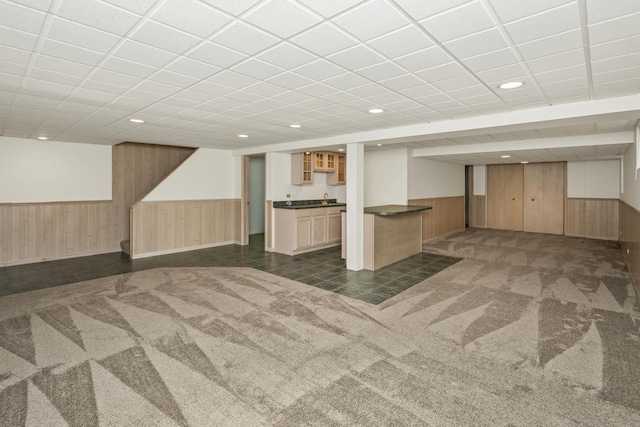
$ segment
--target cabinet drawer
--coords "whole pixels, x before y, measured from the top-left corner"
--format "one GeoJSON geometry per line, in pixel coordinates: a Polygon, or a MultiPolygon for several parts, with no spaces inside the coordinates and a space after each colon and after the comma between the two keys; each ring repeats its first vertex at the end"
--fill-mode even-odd
{"type": "Polygon", "coordinates": [[[296,218],[304,217],[308,217],[311,215],[311,211],[314,209],[297,209],[299,210],[295,210],[295,214],[296,218]]]}

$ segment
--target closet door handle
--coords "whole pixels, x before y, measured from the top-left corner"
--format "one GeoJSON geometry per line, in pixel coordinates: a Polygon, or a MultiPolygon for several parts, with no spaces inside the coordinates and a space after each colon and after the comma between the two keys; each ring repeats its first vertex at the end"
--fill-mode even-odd
{"type": "Polygon", "coordinates": [[[532,198],[531,200],[532,202],[536,200],[532,198]]]}

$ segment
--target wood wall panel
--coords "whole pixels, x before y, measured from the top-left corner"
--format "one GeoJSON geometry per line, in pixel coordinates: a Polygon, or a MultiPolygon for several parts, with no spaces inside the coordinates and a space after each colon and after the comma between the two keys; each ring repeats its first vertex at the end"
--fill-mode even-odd
{"type": "Polygon", "coordinates": [[[487,228],[486,215],[486,196],[482,195],[475,195],[471,197],[470,205],[469,226],[477,228],[487,228]]]}
{"type": "Polygon", "coordinates": [[[112,178],[112,185],[116,243],[129,239],[130,229],[130,206],[147,194],[196,150],[192,148],[133,143],[126,142],[113,147],[112,157],[113,161],[112,178]]]}
{"type": "Polygon", "coordinates": [[[619,209],[620,235],[619,239],[621,248],[626,260],[628,268],[633,279],[637,295],[640,295],[640,212],[621,200],[619,204],[619,209]]]}
{"type": "Polygon", "coordinates": [[[432,210],[423,211],[422,216],[422,242],[436,239],[465,229],[465,196],[450,197],[417,199],[408,200],[408,205],[427,206],[432,206],[432,210]]]}
{"type": "Polygon", "coordinates": [[[28,204],[0,204],[0,240],[1,244],[0,265],[10,265],[118,251],[118,246],[115,242],[113,214],[111,201],[90,201],[84,202],[40,203],[28,204]]]}
{"type": "Polygon", "coordinates": [[[132,222],[131,251],[132,258],[189,250],[201,247],[207,247],[232,243],[240,233],[239,217],[235,214],[240,208],[240,201],[235,199],[213,200],[143,202],[137,203],[132,210],[131,217],[132,222]]]}
{"type": "Polygon", "coordinates": [[[522,231],[523,227],[523,191],[524,187],[523,168],[522,164],[487,165],[487,228],[496,229],[522,231]]]}
{"type": "Polygon", "coordinates": [[[618,240],[619,236],[619,199],[598,199],[576,198],[568,198],[566,205],[565,227],[564,231],[565,235],[598,239],[614,240],[618,240]]]}

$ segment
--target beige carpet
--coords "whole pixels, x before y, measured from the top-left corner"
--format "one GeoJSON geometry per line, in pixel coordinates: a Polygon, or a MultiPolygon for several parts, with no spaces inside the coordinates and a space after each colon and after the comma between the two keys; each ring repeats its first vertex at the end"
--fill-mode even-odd
{"type": "Polygon", "coordinates": [[[164,268],[19,294],[0,298],[0,426],[36,426],[151,425],[155,426],[346,425],[492,425],[513,426],[548,425],[640,425],[638,398],[640,344],[636,299],[614,245],[604,242],[518,233],[514,234],[472,230],[431,245],[426,249],[467,258],[377,307],[250,268],[164,268]]]}

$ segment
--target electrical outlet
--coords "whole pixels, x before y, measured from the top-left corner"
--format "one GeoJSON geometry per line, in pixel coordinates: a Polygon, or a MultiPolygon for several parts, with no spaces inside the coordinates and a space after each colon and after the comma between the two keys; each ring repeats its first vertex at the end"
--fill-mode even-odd
{"type": "Polygon", "coordinates": [[[291,194],[286,194],[286,198],[290,198],[291,196],[291,194]]]}

